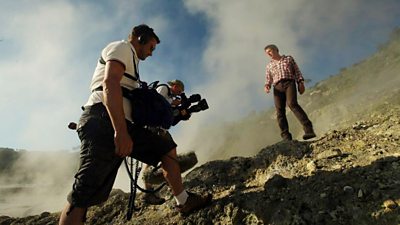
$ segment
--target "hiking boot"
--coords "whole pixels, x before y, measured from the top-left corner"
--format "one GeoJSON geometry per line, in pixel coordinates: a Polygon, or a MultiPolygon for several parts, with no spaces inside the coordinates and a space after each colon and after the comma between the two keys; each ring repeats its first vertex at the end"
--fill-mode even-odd
{"type": "Polygon", "coordinates": [[[212,197],[212,195],[208,193],[207,195],[203,196],[194,193],[188,192],[188,197],[185,204],[183,205],[177,205],[176,207],[179,212],[183,215],[185,216],[193,212],[194,211],[204,207],[211,203],[212,197]]]}
{"type": "Polygon", "coordinates": [[[289,133],[285,133],[281,134],[282,139],[286,141],[291,141],[292,139],[292,135],[289,133]]]}
{"type": "Polygon", "coordinates": [[[152,205],[160,205],[164,203],[165,203],[165,199],[160,197],[154,193],[144,193],[143,200],[146,203],[152,205]]]}
{"type": "Polygon", "coordinates": [[[313,127],[311,123],[309,124],[305,126],[304,125],[304,130],[305,134],[303,135],[303,139],[306,140],[316,137],[316,135],[313,129],[313,127]]]}
{"type": "Polygon", "coordinates": [[[311,133],[306,133],[303,135],[303,139],[306,140],[316,137],[316,134],[313,132],[309,132],[311,133]]]}

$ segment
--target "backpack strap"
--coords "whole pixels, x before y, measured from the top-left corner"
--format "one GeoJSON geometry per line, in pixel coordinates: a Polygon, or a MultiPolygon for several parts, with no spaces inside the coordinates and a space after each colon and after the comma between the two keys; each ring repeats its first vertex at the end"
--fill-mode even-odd
{"type": "Polygon", "coordinates": [[[155,81],[151,82],[148,86],[148,88],[152,89],[156,89],[158,86],[159,81],[155,81]]]}
{"type": "Polygon", "coordinates": [[[159,87],[163,86],[167,87],[168,92],[168,96],[172,97],[173,96],[170,88],[167,84],[159,84],[154,88],[157,89],[159,87]]]}
{"type": "MultiPolygon", "coordinates": [[[[124,73],[124,76],[132,80],[136,81],[140,81],[140,77],[137,69],[137,67],[133,56],[133,61],[135,76],[132,75],[127,73],[124,73]]],[[[100,56],[99,61],[100,64],[105,65],[106,63],[106,61],[102,58],[104,57],[100,56]]],[[[131,49],[133,55],[135,55],[134,51],[131,49]]]]}

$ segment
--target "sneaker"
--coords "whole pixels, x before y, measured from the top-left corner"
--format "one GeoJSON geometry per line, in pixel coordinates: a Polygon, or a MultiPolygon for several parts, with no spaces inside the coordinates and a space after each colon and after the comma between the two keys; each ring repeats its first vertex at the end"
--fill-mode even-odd
{"type": "Polygon", "coordinates": [[[185,204],[183,205],[178,205],[176,206],[178,211],[183,215],[187,215],[198,209],[202,208],[206,206],[210,203],[211,203],[212,197],[211,193],[204,196],[202,196],[194,193],[188,192],[188,197],[185,204]]]}
{"type": "Polygon", "coordinates": [[[316,137],[316,133],[315,135],[314,131],[310,131],[312,132],[307,132],[303,135],[303,139],[306,140],[316,137]]]}
{"type": "Polygon", "coordinates": [[[145,193],[143,197],[143,201],[148,204],[153,205],[160,205],[164,203],[165,203],[165,199],[160,197],[154,193],[145,193]]]}

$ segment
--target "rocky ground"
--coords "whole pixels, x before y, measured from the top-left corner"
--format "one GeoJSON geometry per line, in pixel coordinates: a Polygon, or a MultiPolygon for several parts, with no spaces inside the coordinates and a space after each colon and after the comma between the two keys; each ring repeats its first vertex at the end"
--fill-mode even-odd
{"type": "MultiPolygon", "coordinates": [[[[400,172],[400,105],[392,106],[386,105],[381,112],[361,117],[359,121],[343,129],[330,131],[316,140],[302,141],[280,142],[265,148],[253,157],[234,157],[227,160],[211,161],[196,168],[185,176],[185,185],[194,192],[212,191],[214,197],[211,205],[184,218],[174,210],[174,201],[166,187],[161,192],[168,200],[165,204],[158,206],[148,206],[136,201],[141,211],[135,212],[131,221],[126,221],[126,213],[128,194],[118,190],[114,190],[109,200],[100,207],[94,207],[89,210],[87,224],[237,224],[312,225],[332,224],[355,225],[390,225],[400,224],[400,172]]],[[[57,224],[59,213],[45,212],[39,215],[22,218],[0,217],[0,225],[32,224],[39,225],[57,224]]]]}

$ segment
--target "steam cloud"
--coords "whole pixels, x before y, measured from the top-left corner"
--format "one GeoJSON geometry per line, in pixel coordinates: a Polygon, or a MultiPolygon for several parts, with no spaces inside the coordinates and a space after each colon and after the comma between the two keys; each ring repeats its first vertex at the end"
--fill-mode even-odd
{"type": "MultiPolygon", "coordinates": [[[[173,136],[178,140],[180,151],[195,150],[205,162],[212,156],[217,155],[222,143],[233,142],[232,146],[236,147],[240,146],[243,150],[252,152],[276,140],[277,132],[272,128],[268,128],[270,133],[255,133],[254,135],[263,135],[266,142],[252,142],[239,135],[237,139],[225,136],[223,125],[218,128],[214,124],[223,124],[228,121],[233,121],[249,113],[272,106],[272,95],[266,96],[263,90],[265,67],[267,61],[263,49],[266,45],[272,43],[277,44],[280,49],[281,54],[288,54],[294,56],[306,78],[316,81],[329,74],[318,74],[322,72],[329,73],[338,73],[339,67],[334,68],[330,71],[325,68],[336,65],[347,66],[352,64],[364,57],[367,51],[366,46],[373,45],[370,54],[374,51],[380,41],[387,39],[389,33],[393,28],[393,22],[399,15],[400,5],[395,1],[388,0],[383,2],[363,1],[350,1],[342,0],[333,2],[329,1],[256,1],[215,1],[189,0],[184,3],[190,12],[203,15],[208,19],[210,33],[207,47],[204,51],[202,64],[209,76],[206,81],[194,88],[197,92],[205,93],[210,106],[209,110],[195,115],[173,136]],[[358,44],[367,37],[367,44],[358,44]]],[[[266,117],[265,126],[277,127],[276,122],[266,117]]],[[[256,126],[247,130],[258,131],[256,126]]],[[[235,131],[242,134],[246,134],[241,131],[235,131]]]]}

